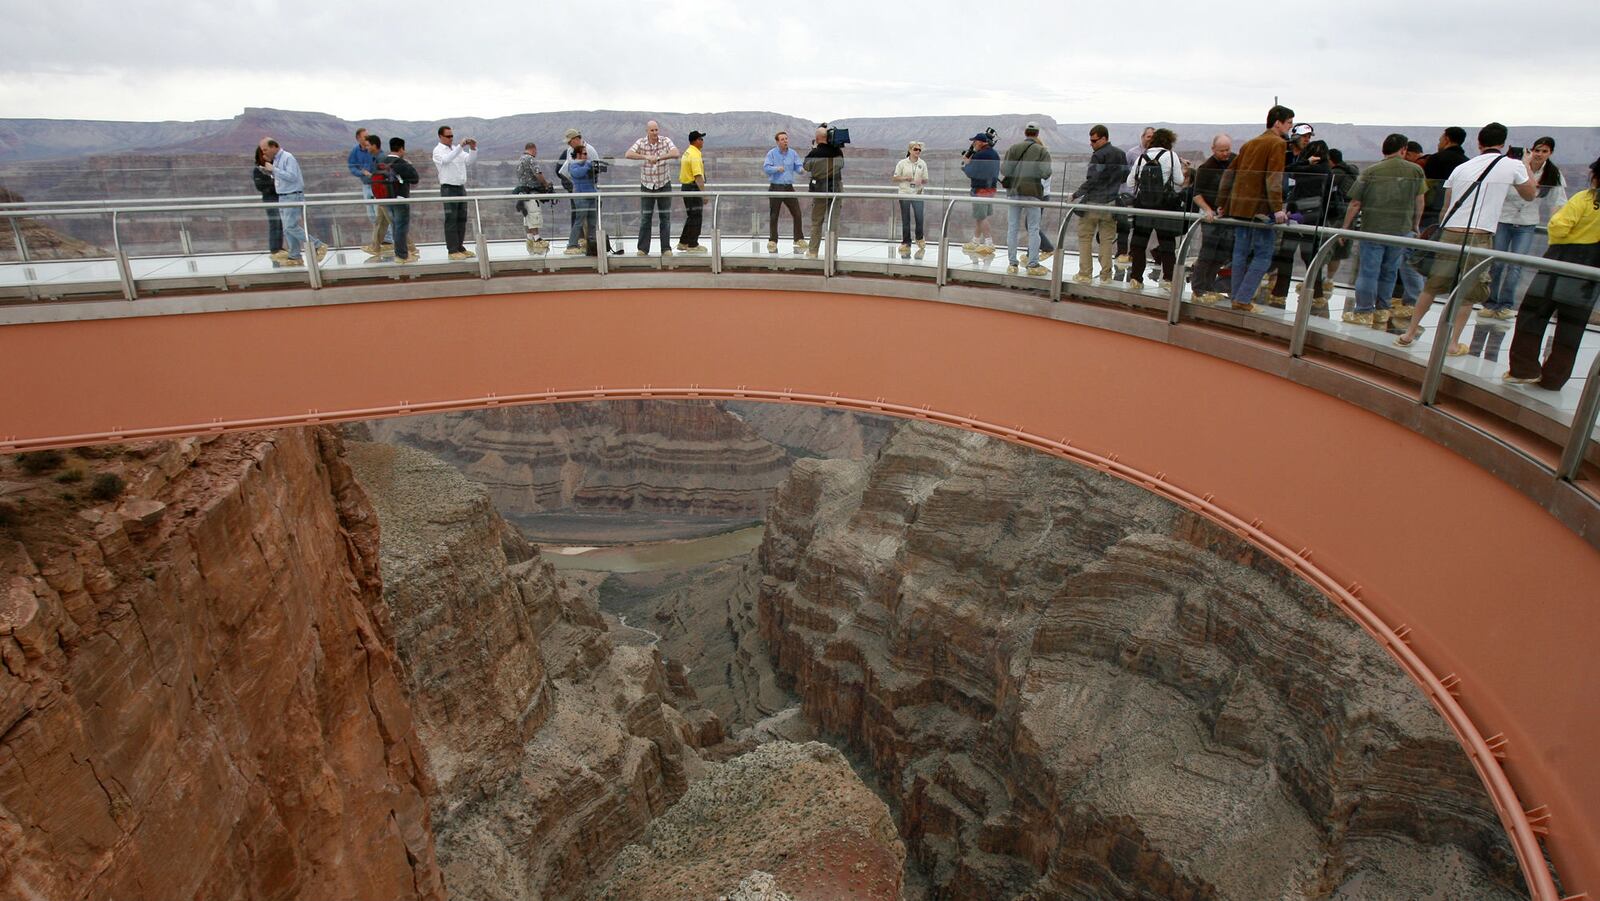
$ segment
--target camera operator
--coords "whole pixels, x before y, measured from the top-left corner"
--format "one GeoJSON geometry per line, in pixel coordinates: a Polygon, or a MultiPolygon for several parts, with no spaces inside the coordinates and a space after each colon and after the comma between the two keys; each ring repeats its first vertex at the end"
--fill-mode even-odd
{"type": "MultiPolygon", "coordinates": [[[[812,192],[823,193],[837,193],[842,191],[843,141],[835,144],[836,135],[834,130],[825,123],[816,129],[813,147],[804,160],[803,166],[810,177],[808,189],[812,192]]],[[[810,247],[807,253],[808,258],[817,258],[824,233],[824,224],[832,203],[832,198],[817,198],[812,201],[810,218],[812,231],[810,247]]]]}
{"type": "MultiPolygon", "coordinates": [[[[441,125],[438,129],[439,142],[433,150],[432,157],[438,173],[441,197],[466,196],[467,165],[475,160],[477,153],[477,142],[471,138],[464,139],[459,146],[454,143],[453,130],[450,125],[441,125]]],[[[467,259],[476,255],[465,248],[466,206],[465,202],[446,202],[444,213],[444,235],[449,258],[453,260],[467,259]]]]}
{"type": "MultiPolygon", "coordinates": [[[[579,130],[575,128],[568,128],[565,133],[566,146],[557,158],[557,176],[567,193],[574,193],[574,181],[570,172],[570,167],[576,156],[577,151],[582,149],[590,165],[588,178],[597,184],[599,179],[609,168],[608,163],[602,159],[598,151],[584,140],[579,130]]],[[[569,218],[569,224],[576,223],[578,218],[578,210],[575,202],[569,218]]],[[[608,252],[615,254],[621,251],[610,248],[610,238],[608,234],[608,252]]],[[[569,247],[566,252],[571,253],[573,248],[569,247]]],[[[583,252],[583,248],[579,248],[579,253],[583,252]]],[[[595,239],[591,235],[590,242],[595,239]]]]}

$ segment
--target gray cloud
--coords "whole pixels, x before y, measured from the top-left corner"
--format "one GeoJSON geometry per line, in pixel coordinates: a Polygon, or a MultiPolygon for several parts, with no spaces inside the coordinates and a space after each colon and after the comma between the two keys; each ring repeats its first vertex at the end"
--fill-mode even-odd
{"type": "Polygon", "coordinates": [[[1276,94],[1313,122],[1535,122],[1590,126],[1598,94],[1585,52],[1560,52],[1570,36],[1596,33],[1600,10],[1591,0],[1548,0],[1530,15],[1502,5],[1441,6],[1361,0],[1324,4],[979,4],[958,0],[886,5],[830,0],[761,5],[742,0],[578,5],[505,2],[306,5],[152,0],[121,6],[34,4],[7,11],[7,52],[0,61],[0,107],[13,116],[153,120],[227,117],[247,106],[314,109],[349,117],[497,116],[544,109],[597,107],[686,111],[766,109],[813,117],[1039,112],[1065,120],[1255,121],[1276,94]]]}

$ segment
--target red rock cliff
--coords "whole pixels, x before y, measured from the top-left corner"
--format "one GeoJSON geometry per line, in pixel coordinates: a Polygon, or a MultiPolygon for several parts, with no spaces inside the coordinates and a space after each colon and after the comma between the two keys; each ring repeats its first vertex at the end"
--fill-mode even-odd
{"type": "Polygon", "coordinates": [[[343,459],[340,439],[327,430],[289,430],[147,446],[67,465],[122,472],[131,487],[118,504],[87,505],[78,492],[23,477],[13,460],[3,470],[10,521],[0,536],[0,896],[88,898],[444,898],[428,813],[429,780],[382,613],[375,519],[343,459]]]}
{"type": "Polygon", "coordinates": [[[1506,839],[1463,753],[1419,691],[1381,650],[1327,601],[1250,547],[1154,496],[1091,470],[975,435],[926,426],[906,426],[869,462],[801,460],[769,509],[758,613],[762,634],[811,719],[867,754],[897,806],[910,853],[926,870],[937,899],[1516,898],[1521,884],[1506,839]]]}

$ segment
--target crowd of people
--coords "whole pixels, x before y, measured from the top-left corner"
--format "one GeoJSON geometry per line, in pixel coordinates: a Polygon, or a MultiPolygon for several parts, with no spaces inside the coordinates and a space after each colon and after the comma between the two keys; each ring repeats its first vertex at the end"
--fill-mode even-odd
{"type": "MultiPolygon", "coordinates": [[[[1203,161],[1181,159],[1173,130],[1146,127],[1136,148],[1116,148],[1104,124],[1090,128],[1087,175],[1069,196],[1099,209],[1077,209],[1078,283],[1113,282],[1122,270],[1129,289],[1143,290],[1147,278],[1170,290],[1184,218],[1167,214],[1192,211],[1204,221],[1190,283],[1193,300],[1253,313],[1259,304],[1285,308],[1297,257],[1308,265],[1331,238],[1270,227],[1290,223],[1382,235],[1435,238],[1428,251],[1372,240],[1337,239],[1311,289],[1312,308],[1327,309],[1328,288],[1344,260],[1356,256],[1354,303],[1342,312],[1343,322],[1394,331],[1399,347],[1414,346],[1430,305],[1470,275],[1467,296],[1445,338],[1450,356],[1469,352],[1458,340],[1476,305],[1483,320],[1517,320],[1507,381],[1558,389],[1570,378],[1578,344],[1596,301],[1596,282],[1540,272],[1517,308],[1522,269],[1501,263],[1478,269],[1464,253],[1470,247],[1527,253],[1539,226],[1548,223],[1550,258],[1600,267],[1600,159],[1588,168],[1588,186],[1568,199],[1565,177],[1551,160],[1555,139],[1542,136],[1527,149],[1509,147],[1506,126],[1491,122],[1477,132],[1477,155],[1467,156],[1465,128],[1446,128],[1433,154],[1402,133],[1385,137],[1381,161],[1361,171],[1280,104],[1266,114],[1265,130],[1234,151],[1232,136],[1216,134],[1203,161]],[[1537,357],[1550,318],[1558,320],[1552,351],[1544,362],[1537,357]]],[[[690,130],[682,150],[652,120],[624,156],[639,162],[640,218],[635,254],[652,256],[652,224],[659,224],[660,254],[702,254],[705,132],[690,130]],[[674,180],[684,203],[684,222],[675,246],[669,248],[674,180]]],[[[777,253],[781,212],[789,212],[795,252],[816,259],[834,201],[829,195],[811,199],[808,241],[795,186],[802,179],[814,194],[842,192],[847,131],[823,123],[803,158],[782,130],[761,162],[769,193],[767,252],[777,253]]],[[[991,197],[1047,202],[1054,163],[1035,122],[1001,155],[993,128],[973,135],[960,163],[971,197],[972,235],[964,250],[980,259],[996,253],[991,197]]],[[[570,206],[565,255],[619,252],[600,245],[595,194],[609,163],[572,127],[553,166],[570,206]]],[[[406,198],[421,178],[400,137],[384,142],[362,128],[346,164],[368,199],[406,198]]],[[[899,195],[902,259],[926,253],[924,194],[931,181],[923,143],[912,141],[888,178],[899,195]]],[[[1043,263],[1056,251],[1042,226],[1042,205],[1007,203],[1005,240],[1009,274],[1049,275],[1043,263]]],[[[515,188],[530,255],[548,253],[543,212],[557,193],[531,141],[517,163],[515,188]]],[[[298,161],[273,138],[263,138],[256,152],[255,183],[265,201],[293,202],[305,195],[298,161]]],[[[370,261],[415,262],[408,204],[370,204],[370,261]]],[[[306,247],[321,260],[328,245],[306,231],[298,206],[269,208],[269,253],[283,265],[302,265],[306,247]]],[[[456,141],[450,125],[441,125],[432,155],[442,197],[464,197],[469,166],[477,160],[477,140],[456,141]]],[[[451,260],[475,256],[465,245],[466,202],[446,201],[443,232],[451,260]]]]}

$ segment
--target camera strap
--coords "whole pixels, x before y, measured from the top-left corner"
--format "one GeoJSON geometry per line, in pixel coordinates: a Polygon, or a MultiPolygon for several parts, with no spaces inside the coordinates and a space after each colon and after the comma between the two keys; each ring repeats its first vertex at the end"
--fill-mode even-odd
{"type": "MultiPolygon", "coordinates": [[[[1450,219],[1455,215],[1472,195],[1483,183],[1489,174],[1500,161],[1506,158],[1506,154],[1500,153],[1494,159],[1455,202],[1447,214],[1439,220],[1439,227],[1441,231],[1445,228],[1450,219]]],[[[1467,227],[1471,226],[1470,218],[1467,227]]]]}

